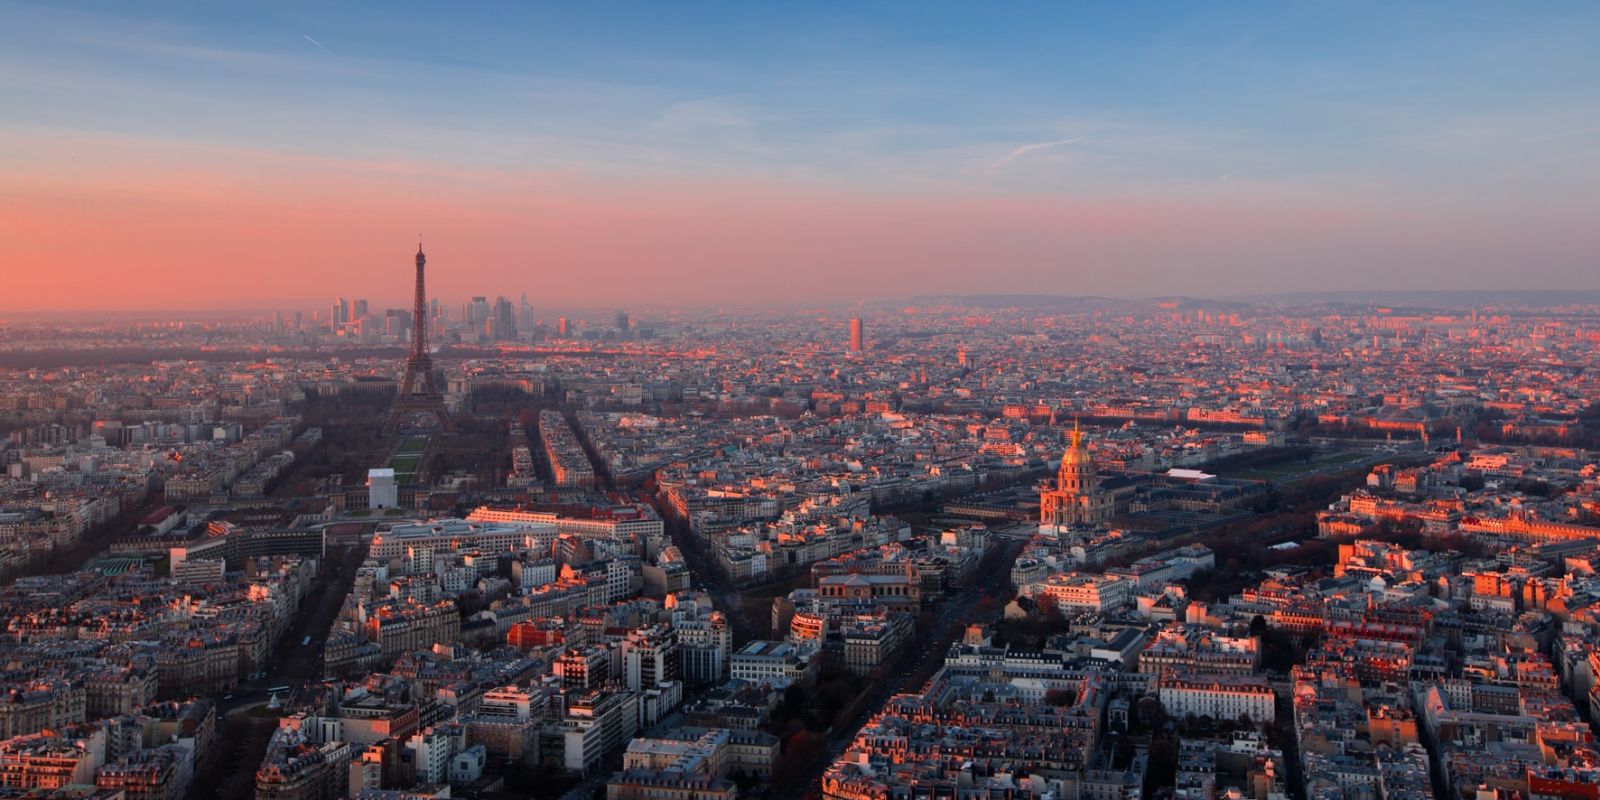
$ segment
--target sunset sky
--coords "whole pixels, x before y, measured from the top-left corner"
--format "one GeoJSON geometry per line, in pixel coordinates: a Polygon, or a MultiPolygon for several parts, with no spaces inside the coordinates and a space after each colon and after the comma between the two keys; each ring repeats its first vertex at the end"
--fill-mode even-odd
{"type": "Polygon", "coordinates": [[[527,294],[535,307],[833,303],[947,292],[1216,296],[1327,289],[1600,289],[1600,4],[1574,3],[830,3],[430,4],[268,3],[0,4],[0,310],[290,307],[342,295],[403,304],[418,234],[427,242],[433,295],[527,294]]]}

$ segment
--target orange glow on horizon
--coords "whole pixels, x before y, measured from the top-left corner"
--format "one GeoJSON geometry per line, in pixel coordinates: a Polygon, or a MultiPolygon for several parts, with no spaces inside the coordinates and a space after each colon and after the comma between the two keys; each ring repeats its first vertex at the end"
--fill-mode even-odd
{"type": "MultiPolygon", "coordinates": [[[[1264,190],[1225,197],[1084,197],[943,190],[868,191],[804,184],[715,182],[670,178],[625,181],[575,173],[506,173],[218,151],[121,142],[116,169],[20,170],[12,188],[0,190],[0,235],[5,238],[8,294],[29,304],[5,310],[164,308],[260,308],[353,295],[398,308],[407,305],[411,243],[420,229],[430,242],[430,293],[450,303],[470,294],[527,294],[535,304],[716,304],[778,302],[834,302],[948,292],[1039,292],[1135,296],[1284,290],[1281,263],[1355,240],[1408,253],[1429,229],[1429,220],[1380,218],[1341,203],[1264,190]]],[[[60,161],[89,140],[45,146],[33,140],[11,158],[21,164],[60,161]]]]}

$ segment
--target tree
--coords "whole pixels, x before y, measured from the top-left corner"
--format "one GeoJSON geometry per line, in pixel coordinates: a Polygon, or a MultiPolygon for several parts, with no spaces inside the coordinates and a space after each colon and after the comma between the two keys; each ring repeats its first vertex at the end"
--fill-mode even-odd
{"type": "Polygon", "coordinates": [[[1135,704],[1132,719],[1136,726],[1152,732],[1159,732],[1167,721],[1167,714],[1157,698],[1152,695],[1144,695],[1135,704]]]}
{"type": "Polygon", "coordinates": [[[784,749],[784,757],[790,764],[802,765],[811,760],[821,742],[821,735],[803,729],[789,737],[784,749]]]}
{"type": "Polygon", "coordinates": [[[1170,738],[1160,738],[1151,742],[1144,783],[1144,797],[1154,797],[1161,788],[1174,786],[1179,756],[1178,743],[1170,738]]]}
{"type": "Polygon", "coordinates": [[[1517,482],[1513,488],[1517,491],[1531,496],[1546,497],[1551,496],[1551,487],[1546,482],[1536,479],[1525,479],[1517,482]]]}
{"type": "Polygon", "coordinates": [[[1261,637],[1268,630],[1268,625],[1263,615],[1257,614],[1252,619],[1250,623],[1250,635],[1257,638],[1261,637]]]}

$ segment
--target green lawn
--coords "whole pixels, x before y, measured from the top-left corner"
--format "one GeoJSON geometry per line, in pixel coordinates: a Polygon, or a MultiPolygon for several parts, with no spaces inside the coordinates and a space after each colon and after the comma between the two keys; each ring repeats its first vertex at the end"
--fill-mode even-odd
{"type": "Polygon", "coordinates": [[[1309,474],[1317,470],[1332,467],[1337,467],[1357,463],[1371,454],[1356,452],[1344,452],[1305,462],[1291,462],[1264,467],[1231,474],[1227,477],[1251,480],[1275,481],[1292,480],[1309,474]]]}
{"type": "Polygon", "coordinates": [[[413,482],[421,466],[422,456],[428,445],[428,436],[410,436],[402,440],[385,465],[395,470],[397,483],[404,484],[413,482]]]}
{"type": "Polygon", "coordinates": [[[428,442],[428,438],[414,436],[405,438],[396,449],[396,455],[418,454],[422,453],[428,442]]]}

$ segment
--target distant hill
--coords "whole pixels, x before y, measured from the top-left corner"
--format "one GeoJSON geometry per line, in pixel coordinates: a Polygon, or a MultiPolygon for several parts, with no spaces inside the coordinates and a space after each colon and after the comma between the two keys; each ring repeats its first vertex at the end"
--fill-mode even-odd
{"type": "Polygon", "coordinates": [[[1237,311],[1251,308],[1250,303],[1233,300],[1220,300],[1179,296],[1137,299],[1040,294],[938,294],[880,301],[869,303],[870,307],[891,309],[905,307],[951,307],[984,310],[1018,309],[1037,311],[1072,312],[1152,310],[1156,308],[1187,309],[1205,309],[1223,311],[1237,311]]]}
{"type": "Polygon", "coordinates": [[[933,294],[868,302],[865,307],[886,310],[908,307],[931,308],[962,308],[983,311],[1011,309],[1050,313],[1129,312],[1184,309],[1226,313],[1300,306],[1392,307],[1397,312],[1475,308],[1540,308],[1600,304],[1600,291],[1511,290],[1491,291],[1455,290],[1373,291],[1349,290],[1252,295],[1218,299],[1175,296],[1136,299],[1045,294],[933,294]]]}
{"type": "Polygon", "coordinates": [[[1261,305],[1281,306],[1288,305],[1317,305],[1334,304],[1404,306],[1418,308],[1505,307],[1537,307],[1600,304],[1600,291],[1514,290],[1480,291],[1456,290],[1419,290],[1415,291],[1326,291],[1244,296],[1237,299],[1261,305]]]}
{"type": "Polygon", "coordinates": [[[1203,309],[1215,311],[1244,311],[1252,308],[1257,304],[1239,300],[1187,297],[1189,296],[1152,297],[1138,302],[1142,306],[1175,309],[1203,309]]]}
{"type": "Polygon", "coordinates": [[[942,294],[938,295],[922,295],[901,299],[885,300],[870,304],[882,308],[951,306],[964,308],[997,310],[1011,308],[1024,309],[1070,311],[1087,311],[1128,306],[1129,301],[1106,297],[1020,294],[942,294]]]}

